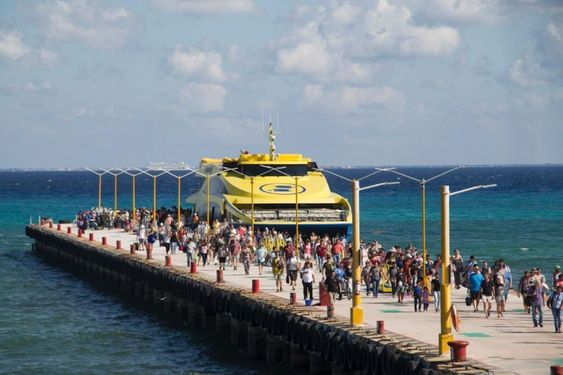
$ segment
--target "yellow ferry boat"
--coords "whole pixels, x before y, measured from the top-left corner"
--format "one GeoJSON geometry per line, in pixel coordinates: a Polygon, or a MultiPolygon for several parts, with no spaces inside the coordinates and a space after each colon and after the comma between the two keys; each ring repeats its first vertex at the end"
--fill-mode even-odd
{"type": "Polygon", "coordinates": [[[335,233],[349,236],[351,229],[351,211],[349,202],[344,197],[331,191],[326,179],[314,161],[299,154],[277,154],[274,133],[270,123],[269,130],[269,154],[253,154],[242,151],[238,158],[229,158],[217,159],[205,158],[201,160],[200,172],[206,176],[199,191],[189,196],[187,201],[202,220],[211,220],[225,218],[230,222],[259,227],[274,228],[294,233],[296,229],[300,232],[335,233]]]}

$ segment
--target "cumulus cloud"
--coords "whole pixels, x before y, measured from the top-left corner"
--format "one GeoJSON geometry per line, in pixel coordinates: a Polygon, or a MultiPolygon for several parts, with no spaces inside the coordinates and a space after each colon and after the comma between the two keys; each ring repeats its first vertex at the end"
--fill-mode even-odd
{"type": "Polygon", "coordinates": [[[408,2],[416,13],[425,19],[433,20],[437,20],[449,22],[474,23],[488,23],[497,21],[501,19],[506,10],[503,6],[503,2],[499,0],[412,0],[408,2]]]}
{"type": "Polygon", "coordinates": [[[526,88],[540,85],[545,84],[544,80],[540,78],[542,71],[540,65],[530,56],[526,56],[525,58],[515,60],[508,72],[508,76],[511,82],[516,85],[522,87],[526,88]]]}
{"type": "Polygon", "coordinates": [[[153,0],[153,4],[158,8],[166,11],[179,12],[183,12],[193,14],[201,14],[205,15],[212,14],[235,13],[250,13],[256,10],[253,0],[153,0]]]}
{"type": "Polygon", "coordinates": [[[215,52],[207,52],[192,50],[184,51],[179,48],[178,47],[170,57],[169,55],[169,62],[175,72],[190,78],[195,79],[217,81],[221,81],[225,80],[226,76],[222,66],[222,55],[215,52]]]}
{"type": "Polygon", "coordinates": [[[216,84],[205,84],[191,83],[183,88],[180,94],[180,101],[183,108],[184,109],[191,113],[199,113],[222,112],[224,108],[224,102],[227,92],[227,91],[223,86],[216,84]]]}
{"type": "Polygon", "coordinates": [[[24,56],[29,53],[29,48],[24,45],[21,34],[13,31],[0,31],[0,56],[14,61],[20,59],[24,56]]]}
{"type": "Polygon", "coordinates": [[[111,49],[122,47],[133,36],[136,25],[136,21],[132,13],[122,7],[105,7],[102,3],[86,0],[60,0],[55,2],[44,2],[36,6],[36,12],[40,19],[46,35],[51,39],[83,42],[94,47],[111,49]]]}
{"type": "Polygon", "coordinates": [[[302,97],[302,106],[307,107],[315,108],[324,112],[345,114],[348,113],[357,113],[381,109],[393,111],[402,111],[405,104],[404,94],[389,87],[373,88],[375,87],[362,87],[346,85],[342,85],[332,89],[326,89],[323,85],[313,84],[309,84],[304,87],[302,97]]]}
{"type": "Polygon", "coordinates": [[[56,52],[44,49],[34,49],[26,45],[23,40],[23,36],[19,33],[15,31],[10,31],[0,30],[0,58],[4,58],[14,63],[25,66],[30,65],[42,65],[51,67],[57,64],[60,60],[56,52]]]}
{"type": "Polygon", "coordinates": [[[457,30],[447,26],[434,26],[417,25],[409,8],[402,5],[394,5],[385,0],[380,0],[375,3],[366,3],[362,6],[349,2],[332,2],[329,7],[321,6],[312,11],[300,12],[296,19],[301,22],[303,18],[308,18],[305,23],[295,28],[288,37],[284,38],[277,43],[277,60],[276,67],[280,72],[307,75],[321,81],[337,81],[358,82],[371,80],[379,69],[377,59],[392,57],[438,57],[448,55],[455,51],[461,42],[457,30]]]}

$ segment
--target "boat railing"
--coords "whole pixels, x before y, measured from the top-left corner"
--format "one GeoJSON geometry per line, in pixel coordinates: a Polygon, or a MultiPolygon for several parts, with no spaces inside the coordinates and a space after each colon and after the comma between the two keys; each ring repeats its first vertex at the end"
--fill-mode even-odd
{"type": "MultiPolygon", "coordinates": [[[[348,214],[348,210],[334,209],[299,209],[298,213],[300,222],[318,222],[341,221],[345,221],[348,214]]],[[[254,222],[273,221],[283,221],[290,222],[295,221],[295,210],[290,209],[268,210],[261,210],[254,210],[254,222]]],[[[246,209],[241,211],[246,215],[250,217],[252,214],[251,210],[246,209]]]]}

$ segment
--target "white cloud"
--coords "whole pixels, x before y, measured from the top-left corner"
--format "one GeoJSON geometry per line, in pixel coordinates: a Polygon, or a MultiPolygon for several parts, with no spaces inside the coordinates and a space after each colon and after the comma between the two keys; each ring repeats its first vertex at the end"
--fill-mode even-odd
{"type": "Polygon", "coordinates": [[[213,14],[236,13],[250,13],[256,11],[256,8],[253,0],[153,0],[153,4],[158,8],[166,11],[179,12],[183,12],[193,14],[213,14]]]}
{"type": "Polygon", "coordinates": [[[169,61],[175,72],[183,75],[189,78],[216,81],[223,81],[226,77],[222,67],[222,58],[221,54],[214,52],[207,52],[191,50],[189,51],[183,51],[178,47],[173,54],[169,57],[169,61]]]}
{"type": "Polygon", "coordinates": [[[17,60],[28,54],[30,50],[23,43],[21,34],[11,31],[0,31],[0,56],[1,56],[10,60],[17,60]]]}
{"type": "Polygon", "coordinates": [[[91,46],[110,49],[122,47],[134,35],[135,20],[132,14],[123,7],[111,8],[105,8],[101,3],[87,0],[57,0],[59,1],[41,3],[36,7],[36,11],[43,24],[47,37],[59,40],[75,40],[84,42],[91,46]]]}
{"type": "Polygon", "coordinates": [[[299,12],[299,17],[295,16],[297,21],[301,22],[302,18],[308,18],[303,25],[296,27],[291,33],[276,44],[277,52],[276,68],[282,72],[306,75],[313,79],[323,82],[339,81],[346,82],[364,82],[372,80],[380,68],[378,59],[384,59],[390,57],[436,57],[447,56],[456,50],[461,42],[457,30],[446,26],[433,27],[416,25],[410,10],[407,6],[389,4],[388,0],[380,0],[375,3],[368,2],[362,7],[350,2],[333,2],[328,6],[317,7],[314,12],[299,12]]]}
{"type": "Polygon", "coordinates": [[[371,45],[365,45],[375,53],[405,56],[438,56],[451,54],[460,45],[460,38],[456,29],[446,26],[431,27],[415,25],[411,10],[405,6],[393,5],[386,0],[379,0],[376,7],[369,9],[364,19],[363,29],[371,45]]]}
{"type": "Polygon", "coordinates": [[[450,22],[466,22],[487,23],[494,22],[502,18],[505,13],[501,0],[412,0],[408,2],[418,14],[425,18],[450,22]]]}
{"type": "Polygon", "coordinates": [[[373,77],[378,65],[372,63],[356,62],[351,59],[345,57],[344,51],[332,47],[326,37],[321,34],[320,25],[317,21],[313,21],[296,30],[287,48],[280,48],[277,52],[277,60],[276,69],[281,72],[299,74],[322,81],[336,81],[357,82],[369,80],[373,77]]]}
{"type": "Polygon", "coordinates": [[[227,91],[223,86],[216,84],[203,84],[191,83],[183,88],[180,94],[180,101],[183,108],[189,112],[194,113],[222,112],[224,108],[224,102],[227,92],[227,91]]]}
{"type": "Polygon", "coordinates": [[[40,61],[45,65],[50,67],[56,65],[59,61],[59,57],[57,53],[47,50],[44,49],[37,51],[40,61]]]}
{"type": "Polygon", "coordinates": [[[35,82],[29,81],[27,82],[14,82],[4,85],[0,89],[0,93],[7,95],[31,96],[44,95],[50,95],[55,94],[55,90],[51,82],[47,81],[37,81],[35,82]]]}
{"type": "Polygon", "coordinates": [[[404,94],[389,87],[362,87],[346,85],[339,86],[333,89],[325,89],[324,85],[310,84],[304,87],[302,98],[302,105],[306,107],[310,107],[318,109],[324,112],[345,114],[348,113],[359,113],[377,109],[381,109],[398,112],[403,110],[405,103],[404,94]]]}
{"type": "Polygon", "coordinates": [[[6,31],[0,30],[0,58],[5,58],[12,62],[24,67],[41,65],[51,67],[55,65],[59,62],[59,58],[56,52],[44,49],[34,49],[26,45],[23,40],[23,36],[19,33],[15,31],[6,31]]]}
{"type": "Polygon", "coordinates": [[[525,58],[516,60],[508,71],[508,76],[511,82],[521,87],[527,88],[540,85],[545,84],[545,81],[540,78],[542,71],[540,66],[531,56],[526,56],[525,58]]]}

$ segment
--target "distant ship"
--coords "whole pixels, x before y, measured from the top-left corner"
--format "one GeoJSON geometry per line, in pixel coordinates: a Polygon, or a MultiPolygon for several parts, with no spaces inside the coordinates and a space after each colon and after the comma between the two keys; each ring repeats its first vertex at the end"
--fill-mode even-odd
{"type": "Polygon", "coordinates": [[[342,196],[331,191],[326,179],[314,161],[299,154],[277,154],[274,133],[271,122],[269,128],[269,154],[252,154],[242,150],[238,158],[227,158],[217,159],[205,158],[201,160],[200,171],[207,176],[199,191],[189,196],[187,200],[201,219],[206,220],[208,211],[210,220],[225,218],[230,222],[247,225],[253,225],[260,228],[267,227],[294,233],[296,225],[296,212],[298,212],[298,227],[300,233],[327,233],[349,235],[351,231],[351,211],[349,202],[342,196]]]}

